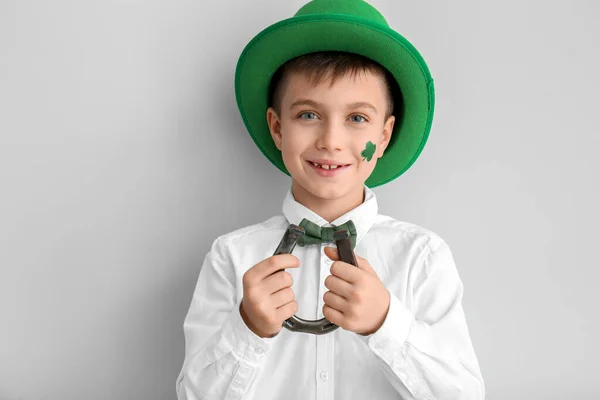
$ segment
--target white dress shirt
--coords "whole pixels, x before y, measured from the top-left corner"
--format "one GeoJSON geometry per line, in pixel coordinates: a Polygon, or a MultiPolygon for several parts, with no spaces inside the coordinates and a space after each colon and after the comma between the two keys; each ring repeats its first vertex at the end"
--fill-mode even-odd
{"type": "MultiPolygon", "coordinates": [[[[330,223],[294,200],[290,187],[283,202],[283,214],[216,238],[204,260],[188,313],[183,324],[185,339],[185,359],[176,384],[178,400],[220,399],[292,400],[403,399],[484,399],[484,383],[468,330],[462,305],[463,288],[448,244],[435,233],[422,227],[379,214],[375,193],[365,185],[365,199],[362,204],[330,223]],[[373,334],[364,336],[340,328],[328,334],[318,335],[290,331],[284,328],[274,338],[260,338],[247,327],[240,316],[239,306],[243,297],[242,277],[249,268],[272,255],[290,223],[298,225],[304,217],[321,226],[341,225],[352,218],[357,230],[355,253],[368,261],[390,293],[389,310],[382,326],[373,334]]],[[[323,247],[335,244],[314,244],[294,249],[293,254],[300,259],[300,267],[287,269],[293,278],[292,288],[299,306],[296,316],[307,319],[322,319],[323,294],[328,290],[324,285],[332,261],[323,253],[323,247]]]]}

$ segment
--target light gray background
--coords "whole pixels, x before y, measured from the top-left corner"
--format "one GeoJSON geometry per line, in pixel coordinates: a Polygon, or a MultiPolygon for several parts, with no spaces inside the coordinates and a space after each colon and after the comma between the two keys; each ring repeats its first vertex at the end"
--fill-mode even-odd
{"type": "MultiPolygon", "coordinates": [[[[184,357],[183,323],[204,256],[216,236],[279,214],[289,180],[263,157],[245,130],[234,100],[233,76],[238,55],[250,38],[269,24],[292,15],[305,1],[256,0],[248,1],[83,1],[1,0],[0,15],[0,398],[32,400],[175,399],[175,381],[184,357]]],[[[414,43],[428,63],[436,82],[436,114],[429,142],[417,163],[399,179],[375,189],[382,213],[432,229],[450,243],[465,288],[464,309],[490,399],[600,399],[598,366],[600,327],[598,319],[600,169],[598,116],[600,7],[596,1],[507,0],[503,1],[373,1],[392,26],[414,43]]]]}

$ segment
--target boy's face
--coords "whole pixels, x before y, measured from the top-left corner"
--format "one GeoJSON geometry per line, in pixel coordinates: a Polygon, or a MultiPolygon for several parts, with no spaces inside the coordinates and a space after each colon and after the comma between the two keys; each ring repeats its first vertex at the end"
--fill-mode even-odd
{"type": "Polygon", "coordinates": [[[267,121],[275,144],[281,152],[284,163],[292,178],[292,187],[295,195],[298,190],[304,191],[305,197],[331,200],[345,198],[362,199],[364,183],[376,166],[376,162],[383,154],[389,142],[394,123],[394,116],[384,120],[387,107],[383,79],[369,72],[362,72],[353,76],[349,74],[337,80],[331,88],[331,79],[325,79],[315,87],[304,74],[294,73],[287,77],[287,81],[281,103],[281,115],[278,117],[273,107],[267,110],[267,121]],[[330,160],[333,164],[345,166],[337,169],[324,170],[314,166],[311,162],[316,160],[330,160]]]}

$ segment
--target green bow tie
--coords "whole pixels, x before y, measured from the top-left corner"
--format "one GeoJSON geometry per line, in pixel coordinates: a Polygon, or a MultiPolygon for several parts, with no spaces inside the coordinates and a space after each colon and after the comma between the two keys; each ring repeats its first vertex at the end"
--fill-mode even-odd
{"type": "Polygon", "coordinates": [[[300,246],[304,246],[310,244],[316,244],[334,242],[333,237],[334,232],[338,230],[348,230],[350,234],[350,238],[353,249],[356,244],[356,240],[357,232],[354,223],[350,220],[343,224],[338,226],[328,227],[321,227],[310,221],[305,218],[301,222],[299,226],[305,229],[305,235],[300,237],[297,244],[300,246]]]}

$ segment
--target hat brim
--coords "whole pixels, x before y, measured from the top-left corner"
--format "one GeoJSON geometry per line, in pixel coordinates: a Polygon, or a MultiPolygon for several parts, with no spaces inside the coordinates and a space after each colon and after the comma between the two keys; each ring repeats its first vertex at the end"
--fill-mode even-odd
{"type": "Polygon", "coordinates": [[[252,138],[264,155],[279,169],[289,176],[280,151],[276,146],[270,134],[266,118],[266,111],[268,107],[268,92],[271,79],[276,70],[288,60],[304,54],[321,51],[342,51],[360,54],[373,60],[385,67],[395,78],[401,91],[401,118],[397,118],[389,145],[365,184],[369,187],[375,187],[393,180],[408,170],[418,157],[427,141],[433,117],[434,105],[434,85],[427,65],[417,50],[402,36],[390,28],[359,17],[337,14],[316,14],[293,17],[279,22],[268,27],[253,38],[244,49],[237,63],[235,78],[236,100],[243,120],[252,138]]]}

